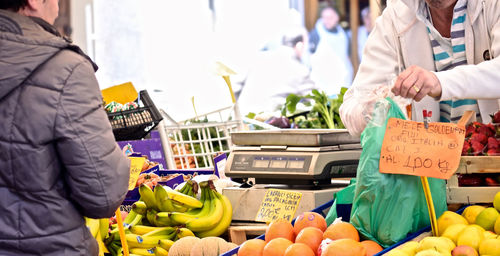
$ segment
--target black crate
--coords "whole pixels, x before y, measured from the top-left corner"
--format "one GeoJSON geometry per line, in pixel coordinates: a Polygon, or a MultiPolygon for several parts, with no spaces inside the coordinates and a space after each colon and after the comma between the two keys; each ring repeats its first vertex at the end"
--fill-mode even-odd
{"type": "Polygon", "coordinates": [[[136,140],[144,138],[150,131],[156,127],[163,118],[162,116],[154,104],[146,90],[143,90],[139,92],[141,102],[143,103],[144,107],[140,107],[132,110],[120,111],[113,113],[107,113],[110,122],[112,127],[115,138],[117,141],[128,140],[136,140]]]}

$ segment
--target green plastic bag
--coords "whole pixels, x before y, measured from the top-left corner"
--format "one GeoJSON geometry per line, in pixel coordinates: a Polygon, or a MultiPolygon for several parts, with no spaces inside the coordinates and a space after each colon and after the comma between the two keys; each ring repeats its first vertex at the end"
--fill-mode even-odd
{"type": "Polygon", "coordinates": [[[348,186],[337,192],[333,196],[333,203],[325,219],[328,226],[333,223],[336,218],[346,216],[347,220],[343,218],[342,221],[349,221],[352,204],[354,196],[354,192],[356,184],[356,180],[352,178],[348,186]]]}
{"type": "MultiPolygon", "coordinates": [[[[420,177],[415,176],[392,174],[384,174],[379,172],[379,161],[382,144],[388,119],[392,117],[406,119],[399,106],[389,98],[376,102],[375,110],[371,120],[361,135],[362,152],[357,171],[356,184],[350,221],[365,238],[376,241],[383,246],[387,247],[405,238],[407,234],[415,232],[424,227],[430,225],[429,215],[420,177]]],[[[436,212],[436,216],[440,216],[447,208],[445,184],[444,180],[429,178],[429,183],[436,212]]]]}

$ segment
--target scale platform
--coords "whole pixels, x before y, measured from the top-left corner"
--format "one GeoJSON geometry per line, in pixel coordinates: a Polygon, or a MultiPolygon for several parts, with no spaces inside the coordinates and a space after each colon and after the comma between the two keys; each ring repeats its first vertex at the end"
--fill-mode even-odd
{"type": "Polygon", "coordinates": [[[244,179],[255,178],[256,184],[281,184],[326,185],[330,184],[332,178],[346,178],[355,177],[358,163],[361,153],[361,148],[358,138],[353,137],[344,129],[285,129],[287,130],[231,132],[232,142],[237,146],[233,146],[226,165],[225,173],[227,177],[244,179]]]}
{"type": "MultiPolygon", "coordinates": [[[[257,185],[250,188],[242,188],[232,187],[223,189],[223,194],[228,197],[233,207],[233,221],[254,222],[258,211],[266,193],[269,187],[257,185]]],[[[302,192],[302,199],[301,199],[295,214],[294,218],[304,212],[310,211],[315,208],[333,199],[333,194],[339,191],[344,187],[331,188],[327,188],[319,190],[313,190],[291,189],[284,186],[281,187],[277,185],[268,185],[273,188],[282,189],[290,191],[302,192]]],[[[347,179],[345,186],[346,186],[350,183],[347,179]]]]}

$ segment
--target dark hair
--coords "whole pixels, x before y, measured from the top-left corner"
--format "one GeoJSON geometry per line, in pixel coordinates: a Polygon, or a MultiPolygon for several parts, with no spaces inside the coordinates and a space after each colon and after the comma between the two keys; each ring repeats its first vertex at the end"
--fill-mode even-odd
{"type": "Polygon", "coordinates": [[[28,0],[1,0],[0,3],[0,9],[8,9],[16,12],[20,9],[28,5],[28,0]]]}

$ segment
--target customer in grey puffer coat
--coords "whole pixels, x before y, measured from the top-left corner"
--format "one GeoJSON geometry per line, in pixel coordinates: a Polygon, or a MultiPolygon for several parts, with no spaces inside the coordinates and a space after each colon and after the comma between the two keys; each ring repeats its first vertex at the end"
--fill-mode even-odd
{"type": "MultiPolygon", "coordinates": [[[[94,73],[93,65],[86,56],[76,53],[77,49],[62,38],[55,35],[55,29],[43,20],[22,15],[12,10],[0,10],[0,256],[40,255],[47,256],[78,255],[97,255],[98,250],[96,242],[85,225],[83,216],[94,218],[111,217],[123,200],[127,191],[129,175],[129,160],[122,154],[115,141],[110,124],[102,107],[102,98],[94,73]]],[[[34,2],[41,4],[58,2],[56,0],[36,1],[29,0],[28,5],[34,2]]]]}

